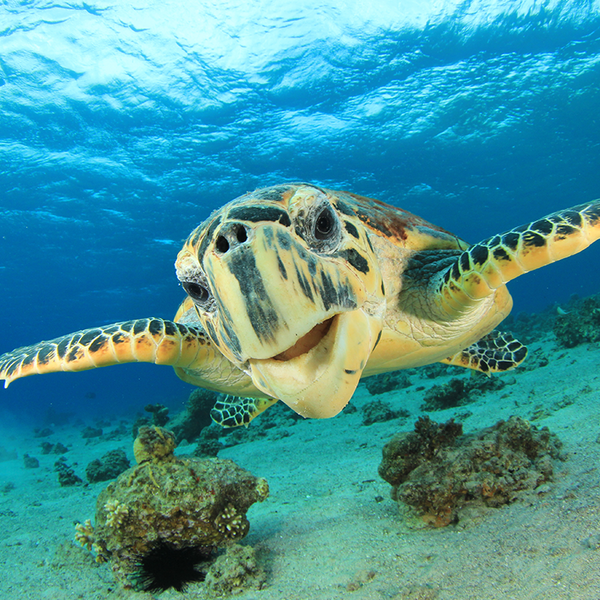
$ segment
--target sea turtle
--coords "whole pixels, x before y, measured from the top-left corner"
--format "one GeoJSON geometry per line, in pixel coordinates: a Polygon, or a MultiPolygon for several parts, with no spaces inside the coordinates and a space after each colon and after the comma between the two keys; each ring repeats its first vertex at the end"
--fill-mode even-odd
{"type": "Polygon", "coordinates": [[[493,330],[511,311],[512,301],[505,284],[519,275],[579,252],[600,237],[600,200],[576,206],[471,245],[445,230],[403,210],[372,199],[307,184],[285,184],[253,191],[223,206],[192,232],[176,259],[177,276],[187,294],[172,322],[159,318],[146,318],[86,330],[9,352],[0,357],[0,377],[7,385],[15,379],[37,373],[81,370],[135,361],[171,365],[185,382],[227,394],[212,410],[213,419],[228,427],[245,424],[279,399],[304,417],[327,418],[338,414],[351,398],[361,377],[440,361],[489,373],[512,369],[525,359],[527,349],[510,335],[493,330]]]}

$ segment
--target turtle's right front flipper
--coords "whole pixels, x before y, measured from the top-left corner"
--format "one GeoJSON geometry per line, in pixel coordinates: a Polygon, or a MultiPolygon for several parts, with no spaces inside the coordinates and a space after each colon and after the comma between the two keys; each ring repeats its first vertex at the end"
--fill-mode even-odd
{"type": "Polygon", "coordinates": [[[441,302],[447,314],[456,316],[478,304],[481,300],[492,295],[510,281],[523,274],[578,253],[600,238],[600,199],[592,202],[556,212],[538,220],[492,237],[470,247],[459,256],[455,263],[444,272],[438,286],[441,302]]]}
{"type": "Polygon", "coordinates": [[[199,364],[214,358],[214,351],[207,337],[201,329],[158,318],[146,318],[80,331],[58,338],[14,350],[0,356],[0,380],[5,380],[6,388],[13,380],[35,374],[64,371],[80,371],[100,367],[133,362],[146,362],[184,368],[194,364],[199,364]]]}

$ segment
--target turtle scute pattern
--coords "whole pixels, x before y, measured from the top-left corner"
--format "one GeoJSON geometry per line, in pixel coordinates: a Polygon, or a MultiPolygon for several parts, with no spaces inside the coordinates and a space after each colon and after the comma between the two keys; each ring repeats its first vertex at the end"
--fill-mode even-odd
{"type": "Polygon", "coordinates": [[[472,299],[484,297],[507,282],[523,274],[572,255],[584,249],[599,237],[600,233],[595,230],[600,228],[600,201],[594,201],[557,212],[527,224],[516,227],[507,232],[493,236],[470,247],[446,273],[440,285],[440,291],[446,286],[461,288],[472,299]]]}
{"type": "Polygon", "coordinates": [[[494,331],[470,346],[444,361],[455,366],[460,366],[477,370],[489,375],[494,372],[503,372],[514,368],[524,361],[528,352],[527,347],[509,333],[494,331]]]}
{"type": "Polygon", "coordinates": [[[14,379],[32,374],[40,374],[53,371],[78,371],[123,362],[145,361],[160,364],[173,364],[173,356],[181,356],[199,344],[206,344],[204,333],[198,328],[158,318],[144,318],[80,331],[36,344],[16,349],[0,357],[0,378],[5,379],[5,388],[14,379]]]}

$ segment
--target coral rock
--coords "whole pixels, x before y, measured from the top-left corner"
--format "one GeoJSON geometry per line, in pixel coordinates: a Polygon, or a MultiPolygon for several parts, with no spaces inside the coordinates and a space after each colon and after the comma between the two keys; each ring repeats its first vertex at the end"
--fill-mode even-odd
{"type": "Polygon", "coordinates": [[[144,407],[145,411],[152,414],[152,421],[155,426],[163,427],[170,419],[168,415],[169,409],[163,405],[159,404],[149,404],[144,407]]]}
{"type": "Polygon", "coordinates": [[[581,299],[575,299],[569,303],[569,311],[558,314],[553,326],[553,330],[559,343],[563,346],[569,348],[588,342],[596,342],[600,341],[600,296],[592,297],[581,299]]]}
{"type": "Polygon", "coordinates": [[[24,454],[23,458],[24,466],[24,467],[29,469],[33,468],[37,468],[40,466],[39,461],[37,458],[33,457],[28,454],[24,454]]]}
{"type": "Polygon", "coordinates": [[[208,588],[214,593],[220,595],[229,595],[241,592],[246,589],[261,589],[266,581],[266,576],[263,570],[258,564],[254,554],[254,550],[250,547],[234,544],[227,548],[226,553],[216,559],[209,569],[205,580],[208,588]]]}
{"type": "Polygon", "coordinates": [[[173,433],[163,428],[154,426],[155,427],[140,427],[137,437],[134,442],[134,455],[137,463],[140,464],[146,461],[162,461],[172,458],[176,445],[175,437],[173,433]]]}
{"type": "Polygon", "coordinates": [[[203,429],[211,424],[210,411],[219,397],[218,393],[200,388],[192,391],[187,402],[186,409],[175,416],[169,424],[170,430],[173,431],[178,442],[185,440],[191,443],[197,439],[203,429]]]}
{"type": "Polygon", "coordinates": [[[141,428],[137,444],[144,452],[137,451],[136,458],[145,457],[137,466],[123,473],[100,494],[97,500],[95,539],[94,549],[100,552],[101,557],[111,561],[114,573],[125,582],[135,583],[135,572],[144,556],[160,547],[168,547],[173,549],[199,547],[216,548],[225,546],[244,537],[250,528],[245,512],[255,502],[264,500],[269,494],[266,480],[255,477],[229,460],[184,458],[175,457],[168,449],[174,446],[174,436],[168,432],[154,428],[141,428]]]}
{"type": "Polygon", "coordinates": [[[563,458],[560,452],[561,444],[547,428],[539,430],[520,418],[512,417],[506,422],[502,421],[476,435],[461,436],[460,426],[451,421],[441,426],[427,419],[419,419],[414,432],[398,434],[383,448],[383,459],[379,469],[380,476],[393,485],[392,498],[416,508],[426,521],[436,526],[444,526],[459,520],[461,508],[476,504],[494,507],[506,504],[516,499],[518,492],[533,489],[553,478],[553,458],[563,458]]]}
{"type": "Polygon", "coordinates": [[[475,401],[478,394],[502,389],[507,384],[507,380],[499,377],[489,377],[483,373],[474,372],[470,377],[454,378],[444,384],[434,386],[427,391],[424,396],[424,403],[420,409],[424,411],[435,411],[458,407],[475,401]]]}
{"type": "Polygon", "coordinates": [[[76,475],[74,471],[65,461],[64,457],[54,462],[54,469],[58,474],[58,479],[61,486],[66,487],[83,483],[81,478],[76,475]]]}
{"type": "Polygon", "coordinates": [[[101,459],[96,459],[89,463],[86,469],[86,477],[90,483],[105,481],[116,478],[117,476],[130,467],[130,463],[122,449],[118,449],[107,452],[101,459]]]}
{"type": "Polygon", "coordinates": [[[365,386],[372,395],[382,394],[388,392],[407,388],[413,385],[407,372],[402,370],[371,376],[367,378],[364,383],[365,386]]]}

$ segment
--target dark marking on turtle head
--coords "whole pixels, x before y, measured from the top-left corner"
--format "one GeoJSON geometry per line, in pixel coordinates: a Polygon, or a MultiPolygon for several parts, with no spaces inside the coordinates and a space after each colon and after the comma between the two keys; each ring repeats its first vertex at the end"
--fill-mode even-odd
{"type": "Polygon", "coordinates": [[[287,271],[279,255],[280,254],[277,254],[277,258],[278,268],[281,275],[284,280],[288,279],[287,271]]]}
{"type": "Polygon", "coordinates": [[[284,196],[292,187],[288,185],[280,185],[278,186],[274,186],[272,187],[259,189],[252,193],[252,197],[258,200],[270,201],[275,202],[281,202],[284,200],[284,196]]]}
{"type": "Polygon", "coordinates": [[[382,335],[382,330],[380,330],[378,334],[377,338],[373,347],[373,351],[377,347],[381,339],[382,335]]]}
{"type": "Polygon", "coordinates": [[[356,216],[356,212],[349,207],[346,203],[339,199],[336,199],[333,204],[336,209],[342,214],[349,216],[354,217],[356,216]]]}
{"type": "Polygon", "coordinates": [[[231,220],[251,222],[277,222],[286,227],[291,227],[291,222],[290,217],[286,211],[278,207],[272,206],[250,205],[243,205],[241,206],[232,208],[227,215],[227,219],[231,220]]]}
{"type": "Polygon", "coordinates": [[[344,219],[344,224],[346,231],[356,239],[359,239],[359,235],[358,231],[354,225],[354,224],[349,221],[345,220],[344,219]]]}
{"type": "Polygon", "coordinates": [[[197,250],[197,259],[200,265],[202,265],[204,257],[209,246],[213,240],[214,233],[216,229],[220,226],[222,219],[222,215],[216,215],[207,227],[205,223],[201,228],[203,232],[205,230],[205,234],[200,245],[197,250]]]}
{"type": "Polygon", "coordinates": [[[231,260],[226,263],[229,270],[238,283],[249,320],[257,337],[261,342],[274,340],[274,333],[281,325],[278,314],[265,288],[262,274],[256,264],[254,254],[250,252],[237,253],[235,260],[231,260]]]}
{"type": "Polygon", "coordinates": [[[231,326],[231,317],[229,313],[226,309],[222,309],[223,318],[219,321],[221,336],[228,348],[237,359],[241,361],[241,345],[238,337],[231,326]]]}
{"type": "Polygon", "coordinates": [[[314,298],[310,283],[307,281],[302,272],[294,262],[294,264],[296,277],[303,293],[310,301],[314,303],[314,298]]]}
{"type": "Polygon", "coordinates": [[[277,243],[281,249],[285,250],[289,250],[291,246],[292,242],[291,238],[289,233],[281,230],[277,230],[276,237],[277,243]]]}
{"type": "Polygon", "coordinates": [[[357,250],[353,248],[349,248],[341,251],[338,254],[338,256],[344,259],[353,267],[358,271],[364,274],[369,273],[369,264],[366,258],[360,254],[357,250]]]}
{"type": "Polygon", "coordinates": [[[453,265],[451,271],[452,277],[455,281],[459,280],[461,276],[461,272],[459,266],[459,261],[456,261],[453,265]]]}
{"type": "Polygon", "coordinates": [[[338,307],[352,310],[357,307],[356,299],[350,286],[346,283],[340,283],[336,286],[327,272],[321,271],[320,282],[316,283],[317,292],[326,311],[333,307],[338,307]]]}
{"type": "Polygon", "coordinates": [[[190,235],[188,239],[188,243],[192,246],[194,246],[197,244],[200,237],[202,233],[203,229],[202,227],[197,227],[190,235]]]}

